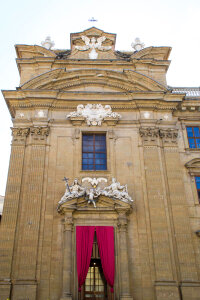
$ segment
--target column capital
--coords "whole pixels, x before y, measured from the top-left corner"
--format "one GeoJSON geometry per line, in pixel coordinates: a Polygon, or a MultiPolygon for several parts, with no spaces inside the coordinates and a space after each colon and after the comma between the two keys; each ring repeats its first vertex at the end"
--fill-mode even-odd
{"type": "Polygon", "coordinates": [[[13,138],[12,143],[25,143],[26,139],[29,134],[30,130],[30,128],[20,127],[11,127],[12,134],[13,138]]]}
{"type": "Polygon", "coordinates": [[[37,126],[34,126],[30,127],[30,133],[34,140],[45,140],[47,136],[48,136],[50,131],[50,127],[46,126],[42,127],[44,126],[41,127],[37,126]]]}
{"type": "Polygon", "coordinates": [[[159,135],[162,140],[164,145],[166,146],[168,145],[172,146],[170,145],[175,145],[176,147],[178,135],[178,129],[176,128],[163,128],[159,130],[159,135]]]}
{"type": "Polygon", "coordinates": [[[146,127],[140,127],[139,129],[139,133],[143,141],[143,143],[148,144],[156,144],[159,137],[159,129],[157,127],[153,126],[150,126],[146,127]]]}
{"type": "Polygon", "coordinates": [[[74,225],[72,213],[70,215],[69,213],[65,215],[63,220],[64,230],[65,231],[73,231],[74,225]]]}

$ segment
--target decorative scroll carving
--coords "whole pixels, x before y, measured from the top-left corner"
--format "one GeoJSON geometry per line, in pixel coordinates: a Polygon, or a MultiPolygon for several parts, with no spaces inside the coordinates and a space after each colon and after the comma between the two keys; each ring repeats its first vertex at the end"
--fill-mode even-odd
{"type": "Polygon", "coordinates": [[[87,186],[83,186],[79,184],[77,179],[74,180],[73,185],[69,186],[67,177],[63,179],[66,183],[66,189],[65,193],[61,199],[58,204],[58,212],[60,207],[63,203],[75,198],[85,197],[89,204],[92,203],[96,208],[96,202],[98,198],[100,195],[111,198],[114,200],[120,200],[129,204],[133,202],[132,198],[129,196],[128,192],[127,185],[120,185],[119,181],[118,183],[116,179],[117,178],[112,178],[112,182],[109,186],[105,187],[98,187],[99,182],[100,184],[107,182],[107,178],[95,178],[85,177],[87,178],[83,178],[82,182],[88,181],[92,186],[92,188],[87,186]]]}
{"type": "Polygon", "coordinates": [[[106,37],[104,36],[98,38],[92,37],[91,39],[86,36],[81,36],[82,40],[86,43],[85,44],[84,46],[75,46],[75,49],[82,51],[85,51],[91,49],[90,53],[89,54],[89,58],[92,59],[97,59],[98,55],[98,54],[95,49],[97,49],[101,51],[107,51],[111,49],[113,47],[111,46],[102,46],[102,44],[106,39],[106,37]]]}
{"type": "Polygon", "coordinates": [[[49,135],[50,128],[47,126],[45,127],[31,127],[30,130],[30,134],[36,139],[43,139],[49,135]]]}
{"type": "Polygon", "coordinates": [[[105,105],[104,107],[100,104],[88,104],[85,106],[81,104],[77,106],[77,111],[72,112],[65,117],[73,121],[76,118],[84,118],[88,126],[92,125],[95,126],[101,126],[102,122],[105,118],[109,120],[109,119],[113,119],[117,121],[121,118],[121,115],[118,113],[112,112],[110,105],[105,105]]]}
{"type": "Polygon", "coordinates": [[[160,137],[163,141],[165,143],[177,143],[178,131],[178,129],[168,128],[166,129],[160,129],[159,132],[160,137]]]}

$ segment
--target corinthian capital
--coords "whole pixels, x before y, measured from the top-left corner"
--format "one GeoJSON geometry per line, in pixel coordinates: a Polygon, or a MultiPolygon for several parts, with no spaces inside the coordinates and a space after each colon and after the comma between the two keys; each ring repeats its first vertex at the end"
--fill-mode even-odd
{"type": "Polygon", "coordinates": [[[175,144],[177,143],[178,133],[178,129],[168,128],[164,129],[160,129],[159,132],[160,137],[163,141],[165,143],[175,144]]]}
{"type": "Polygon", "coordinates": [[[18,128],[14,127],[10,129],[12,130],[12,135],[15,139],[15,137],[24,137],[28,136],[30,129],[28,128],[18,128]]]}
{"type": "Polygon", "coordinates": [[[159,129],[155,127],[140,127],[139,132],[140,136],[142,137],[143,141],[155,141],[159,136],[159,129]]]}
{"type": "Polygon", "coordinates": [[[13,127],[12,129],[11,127],[13,139],[12,143],[25,143],[26,139],[26,138],[29,134],[30,130],[30,128],[25,128],[13,127]]]}
{"type": "Polygon", "coordinates": [[[47,125],[46,127],[31,127],[30,130],[30,134],[34,137],[32,138],[41,139],[45,139],[45,136],[46,138],[49,134],[50,129],[47,125]]]}

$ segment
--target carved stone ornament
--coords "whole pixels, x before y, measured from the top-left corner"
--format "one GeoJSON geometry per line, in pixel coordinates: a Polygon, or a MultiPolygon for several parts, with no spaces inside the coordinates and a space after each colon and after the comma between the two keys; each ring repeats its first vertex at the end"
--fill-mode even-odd
{"type": "Polygon", "coordinates": [[[89,58],[92,59],[97,59],[98,55],[98,54],[95,49],[97,49],[101,51],[107,51],[111,49],[113,47],[109,46],[102,46],[102,44],[106,39],[106,37],[104,36],[98,38],[92,37],[91,39],[86,36],[81,36],[82,40],[86,43],[85,44],[84,46],[75,46],[75,49],[82,51],[86,51],[90,49],[91,49],[90,53],[89,54],[89,58]]]}
{"type": "Polygon", "coordinates": [[[31,127],[30,130],[31,135],[36,136],[36,137],[39,136],[44,137],[49,135],[50,128],[48,127],[31,127]]]}
{"type": "Polygon", "coordinates": [[[118,113],[112,112],[110,105],[106,105],[104,106],[100,104],[88,104],[85,106],[81,104],[77,106],[77,111],[72,112],[65,117],[71,120],[72,120],[75,118],[84,118],[88,126],[92,125],[95,126],[101,126],[103,120],[106,119],[114,119],[118,121],[121,117],[122,116],[118,113]]]}
{"type": "Polygon", "coordinates": [[[13,127],[15,128],[11,128],[13,137],[15,138],[16,137],[20,137],[18,136],[23,137],[29,136],[28,135],[30,131],[30,128],[17,128],[13,127]]]}
{"type": "Polygon", "coordinates": [[[159,132],[160,137],[164,142],[177,143],[178,131],[178,129],[168,128],[166,129],[160,129],[159,132]]]}
{"type": "Polygon", "coordinates": [[[154,139],[158,137],[159,137],[159,129],[154,127],[141,127],[139,130],[140,136],[145,140],[150,139],[154,139]]]}
{"type": "Polygon", "coordinates": [[[117,182],[116,178],[112,178],[112,182],[109,186],[103,187],[98,187],[98,184],[103,182],[107,182],[107,179],[103,178],[95,178],[85,177],[87,178],[83,178],[82,183],[86,181],[88,181],[92,186],[93,187],[83,186],[80,184],[76,178],[71,186],[69,186],[67,177],[63,179],[66,183],[66,189],[65,193],[61,199],[58,203],[58,212],[60,209],[61,205],[70,200],[76,198],[85,197],[89,204],[93,204],[95,208],[96,206],[96,202],[98,199],[100,195],[111,198],[114,200],[118,199],[129,204],[133,202],[133,199],[129,196],[128,192],[127,185],[122,185],[118,182],[117,182]]]}

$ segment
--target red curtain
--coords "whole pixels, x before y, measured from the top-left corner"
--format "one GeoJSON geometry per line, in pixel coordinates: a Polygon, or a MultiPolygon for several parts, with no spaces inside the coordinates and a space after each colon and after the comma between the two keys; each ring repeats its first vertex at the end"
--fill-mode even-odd
{"type": "Polygon", "coordinates": [[[94,238],[95,226],[77,226],[76,229],[76,239],[77,265],[78,279],[79,291],[81,291],[81,287],[84,283],[87,275],[90,263],[92,251],[93,243],[94,238]]]}
{"type": "Polygon", "coordinates": [[[95,227],[96,229],[97,239],[100,257],[104,275],[106,280],[111,288],[111,292],[113,293],[115,270],[114,244],[114,228],[109,226],[76,226],[76,241],[77,261],[78,283],[79,287],[79,291],[81,291],[81,287],[84,283],[87,275],[90,263],[92,251],[94,237],[95,227]]]}
{"type": "Polygon", "coordinates": [[[113,293],[114,280],[115,272],[115,266],[114,245],[114,229],[113,227],[105,226],[97,226],[96,229],[97,239],[100,257],[104,275],[107,281],[111,288],[111,292],[113,293]]]}

